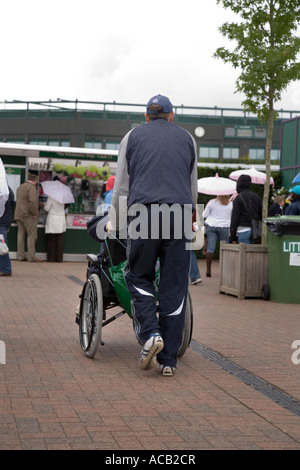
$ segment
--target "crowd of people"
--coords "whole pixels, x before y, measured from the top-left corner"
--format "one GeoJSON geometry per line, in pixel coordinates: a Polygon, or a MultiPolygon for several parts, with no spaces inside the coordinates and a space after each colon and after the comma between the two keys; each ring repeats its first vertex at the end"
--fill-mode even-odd
{"type": "MultiPolygon", "coordinates": [[[[185,226],[187,218],[191,228],[198,198],[197,181],[197,149],[195,141],[191,134],[173,122],[174,116],[173,105],[166,96],[156,95],[149,100],[145,112],[146,125],[134,128],[126,134],[120,145],[116,175],[108,180],[103,194],[105,209],[112,206],[116,217],[108,221],[105,228],[109,235],[118,231],[120,197],[126,197],[128,209],[128,226],[138,226],[141,204],[146,210],[145,221],[148,230],[145,236],[137,236],[128,229],[125,280],[131,296],[131,308],[134,332],[138,342],[142,347],[139,362],[140,369],[147,370],[156,366],[163,376],[173,376],[177,363],[177,354],[182,343],[189,283],[193,285],[200,284],[202,280],[195,251],[186,248],[193,238],[192,233],[186,233],[185,226]],[[155,219],[152,210],[156,204],[179,208],[180,223],[171,210],[167,211],[169,232],[166,238],[163,228],[165,212],[155,219]],[[160,263],[159,298],[159,312],[158,316],[154,282],[158,258],[160,263]],[[178,224],[182,235],[178,238],[178,224]]],[[[251,176],[242,174],[237,182],[235,195],[213,197],[207,204],[203,213],[206,241],[203,248],[206,258],[206,277],[212,277],[212,262],[218,242],[252,244],[253,240],[252,220],[262,220],[262,200],[251,188],[251,176]]],[[[7,244],[7,234],[14,218],[18,226],[17,247],[17,261],[40,262],[35,253],[38,216],[37,175],[29,175],[27,181],[19,186],[16,192],[16,207],[13,215],[14,195],[11,189],[0,222],[0,232],[7,244]],[[27,242],[27,258],[24,250],[27,242]]],[[[63,261],[63,235],[66,229],[65,206],[49,196],[44,208],[48,214],[45,227],[48,243],[47,261],[63,261]]],[[[292,189],[288,207],[284,210],[286,198],[276,197],[269,209],[268,216],[284,215],[300,215],[300,184],[292,189]]],[[[9,254],[0,257],[0,276],[12,276],[9,254]]]]}

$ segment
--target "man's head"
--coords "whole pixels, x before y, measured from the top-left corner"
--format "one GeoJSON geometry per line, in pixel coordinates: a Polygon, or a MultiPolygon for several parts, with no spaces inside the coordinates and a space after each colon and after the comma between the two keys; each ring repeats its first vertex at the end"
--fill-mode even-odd
{"type": "Polygon", "coordinates": [[[145,115],[147,122],[157,119],[165,119],[171,121],[173,121],[174,114],[173,110],[173,106],[169,99],[165,96],[159,94],[152,97],[149,101],[146,108],[146,113],[145,115]]]}
{"type": "Polygon", "coordinates": [[[28,179],[27,180],[34,184],[37,184],[38,180],[38,175],[33,173],[29,173],[28,175],[28,179]]]}

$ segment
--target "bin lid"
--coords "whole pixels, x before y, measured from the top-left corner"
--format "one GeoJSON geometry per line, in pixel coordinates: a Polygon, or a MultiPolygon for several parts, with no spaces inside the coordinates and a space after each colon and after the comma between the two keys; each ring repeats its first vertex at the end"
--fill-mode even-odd
{"type": "Polygon", "coordinates": [[[278,236],[287,235],[300,235],[300,216],[293,216],[285,215],[279,216],[269,217],[264,220],[268,228],[273,234],[278,236]]]}

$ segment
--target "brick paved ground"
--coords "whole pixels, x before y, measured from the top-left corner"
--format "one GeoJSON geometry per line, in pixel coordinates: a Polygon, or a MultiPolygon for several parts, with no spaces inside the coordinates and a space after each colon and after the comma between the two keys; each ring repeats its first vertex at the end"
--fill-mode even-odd
{"type": "MultiPolygon", "coordinates": [[[[262,449],[300,449],[300,418],[190,348],[179,361],[174,378],[163,378],[155,371],[141,372],[137,366],[140,349],[134,337],[129,316],[123,316],[103,329],[104,346],[100,347],[94,359],[86,358],[79,345],[78,328],[75,322],[75,310],[81,288],[76,279],[85,279],[86,263],[36,264],[13,261],[13,277],[0,279],[0,338],[6,345],[6,364],[0,365],[0,450],[65,449],[145,450],[262,449]]],[[[300,367],[291,363],[292,342],[300,338],[300,305],[283,305],[256,299],[241,300],[218,292],[218,263],[213,263],[213,278],[204,278],[204,263],[199,262],[204,283],[190,288],[193,303],[194,319],[193,340],[210,348],[294,397],[300,402],[300,367]]]]}

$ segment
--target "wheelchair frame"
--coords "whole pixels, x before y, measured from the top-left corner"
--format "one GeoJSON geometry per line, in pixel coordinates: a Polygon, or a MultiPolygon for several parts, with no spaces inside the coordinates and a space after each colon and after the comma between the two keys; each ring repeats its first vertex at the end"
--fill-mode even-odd
{"type": "MultiPolygon", "coordinates": [[[[126,313],[131,316],[121,305],[114,291],[114,295],[107,297],[103,294],[103,290],[101,280],[106,278],[113,289],[113,282],[107,270],[104,269],[108,262],[113,266],[113,262],[107,242],[106,244],[107,253],[103,252],[101,255],[87,254],[86,256],[88,264],[87,277],[80,295],[80,305],[79,312],[77,312],[75,321],[79,326],[79,338],[81,347],[87,357],[93,358],[98,350],[99,345],[104,345],[102,338],[102,328],[126,313]],[[119,306],[121,310],[115,314],[108,317],[108,310],[119,306]],[[90,271],[98,271],[98,273],[90,271]]],[[[193,313],[191,297],[188,291],[185,315],[185,325],[182,343],[178,353],[178,357],[182,357],[191,342],[193,326],[193,313]]],[[[115,239],[122,244],[122,242],[117,238],[115,239]]]]}

